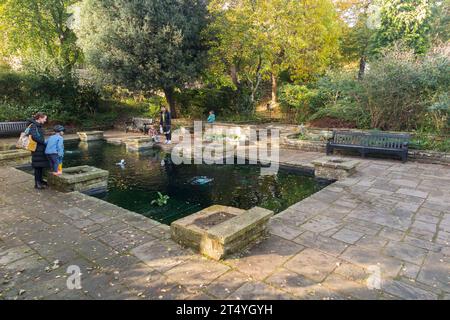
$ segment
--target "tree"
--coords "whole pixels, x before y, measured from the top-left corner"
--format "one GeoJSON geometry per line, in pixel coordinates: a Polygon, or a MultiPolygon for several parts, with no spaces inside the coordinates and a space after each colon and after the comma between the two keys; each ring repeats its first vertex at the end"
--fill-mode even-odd
{"type": "Polygon", "coordinates": [[[205,1],[201,0],[87,0],[82,3],[80,14],[80,22],[77,31],[79,42],[85,53],[86,61],[103,80],[135,90],[163,90],[172,113],[176,117],[173,93],[176,88],[181,88],[198,75],[205,59],[206,48],[203,43],[201,33],[207,22],[207,13],[205,1]]]}
{"type": "Polygon", "coordinates": [[[378,29],[379,11],[375,10],[374,1],[370,0],[342,0],[337,3],[341,17],[344,21],[342,38],[341,43],[341,48],[344,59],[347,62],[358,61],[359,65],[358,76],[359,81],[363,78],[365,72],[366,64],[371,48],[371,41],[376,32],[376,27],[378,29]]]}
{"type": "Polygon", "coordinates": [[[432,11],[432,0],[380,0],[381,23],[380,27],[377,31],[374,41],[374,48],[375,52],[380,52],[380,49],[393,45],[396,42],[400,41],[413,50],[417,54],[422,54],[426,52],[430,43],[430,35],[432,11]]]}
{"type": "Polygon", "coordinates": [[[432,14],[431,31],[432,41],[436,42],[440,42],[447,43],[450,39],[450,0],[433,0],[432,14]]]}
{"type": "Polygon", "coordinates": [[[71,10],[71,6],[75,4],[78,0],[0,0],[0,29],[2,36],[2,44],[0,48],[2,54],[7,57],[19,57],[25,65],[36,64],[36,61],[40,61],[39,66],[42,72],[52,74],[57,73],[66,77],[71,77],[73,69],[76,63],[80,61],[82,55],[80,50],[76,44],[76,37],[68,22],[72,15],[71,10]]]}
{"type": "Polygon", "coordinates": [[[252,101],[262,79],[270,79],[272,86],[272,103],[276,105],[277,81],[281,71],[289,71],[292,78],[305,80],[323,72],[330,63],[332,58],[337,52],[338,46],[339,26],[333,4],[328,0],[307,0],[303,1],[291,0],[212,0],[209,7],[214,19],[210,27],[214,36],[212,42],[212,53],[214,61],[221,64],[224,70],[229,74],[234,85],[239,88],[245,82],[250,88],[252,101]]]}

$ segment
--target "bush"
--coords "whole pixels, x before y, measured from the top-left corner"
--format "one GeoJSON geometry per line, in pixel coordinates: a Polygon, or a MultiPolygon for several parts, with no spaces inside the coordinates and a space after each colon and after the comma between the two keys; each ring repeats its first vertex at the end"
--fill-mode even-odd
{"type": "Polygon", "coordinates": [[[88,84],[81,85],[74,79],[67,79],[59,78],[43,75],[35,75],[22,72],[17,72],[2,68],[0,71],[0,117],[2,121],[9,120],[21,120],[29,118],[38,111],[44,112],[49,116],[50,120],[54,120],[68,122],[79,122],[83,119],[87,118],[98,110],[99,100],[99,93],[96,88],[88,84]]]}
{"type": "Polygon", "coordinates": [[[305,85],[286,84],[279,88],[278,95],[278,100],[283,112],[288,113],[294,113],[295,119],[299,122],[304,122],[309,116],[311,112],[310,107],[311,101],[318,93],[314,90],[308,89],[305,85]]]}
{"type": "Polygon", "coordinates": [[[167,104],[166,99],[160,96],[152,96],[146,100],[146,103],[148,103],[147,111],[144,114],[145,117],[153,118],[154,119],[159,118],[160,110],[162,106],[166,106],[167,108],[167,104]]]}
{"type": "Polygon", "coordinates": [[[370,117],[366,112],[362,103],[363,95],[361,83],[355,79],[354,75],[348,72],[331,72],[317,81],[315,88],[315,94],[310,97],[310,109],[313,113],[309,118],[310,121],[325,118],[331,118],[353,123],[360,128],[367,128],[370,124],[370,117]]]}
{"type": "Polygon", "coordinates": [[[181,107],[180,111],[182,116],[194,119],[201,119],[205,117],[210,110],[214,110],[216,115],[223,115],[233,111],[236,97],[236,91],[229,87],[224,87],[216,88],[188,89],[176,94],[175,97],[177,104],[181,107]]]}
{"type": "Polygon", "coordinates": [[[449,46],[432,49],[426,56],[416,56],[413,52],[397,47],[392,48],[387,51],[378,59],[370,62],[368,70],[361,81],[357,80],[354,75],[345,72],[329,74],[318,81],[315,86],[317,93],[310,100],[309,108],[314,112],[310,119],[319,119],[323,117],[330,117],[355,122],[359,128],[374,128],[384,130],[414,130],[419,129],[431,132],[441,133],[447,131],[449,127],[449,104],[448,89],[450,85],[450,69],[449,46]]]}
{"type": "Polygon", "coordinates": [[[353,123],[359,128],[369,128],[370,120],[369,116],[361,106],[357,104],[346,104],[342,102],[334,104],[328,105],[318,111],[308,119],[312,121],[329,117],[330,118],[337,119],[341,120],[346,123],[353,123]]]}
{"type": "MultiPolygon", "coordinates": [[[[418,128],[422,125],[427,113],[433,114],[438,111],[430,108],[435,102],[436,97],[447,91],[450,84],[450,60],[445,48],[433,50],[424,57],[417,57],[410,51],[401,50],[398,46],[388,51],[379,59],[370,64],[370,68],[362,82],[364,93],[364,105],[371,118],[371,127],[389,130],[409,130],[418,128]]],[[[434,130],[440,130],[436,126],[434,130]]]]}
{"type": "Polygon", "coordinates": [[[450,137],[446,136],[438,136],[426,133],[427,132],[416,132],[413,137],[410,144],[410,148],[414,149],[429,150],[433,150],[443,152],[450,152],[450,137]]]}
{"type": "Polygon", "coordinates": [[[43,112],[49,116],[49,120],[63,120],[66,115],[63,105],[58,100],[48,101],[41,101],[37,100],[32,103],[25,106],[12,102],[0,102],[0,121],[18,121],[28,119],[38,112],[43,112]]]}

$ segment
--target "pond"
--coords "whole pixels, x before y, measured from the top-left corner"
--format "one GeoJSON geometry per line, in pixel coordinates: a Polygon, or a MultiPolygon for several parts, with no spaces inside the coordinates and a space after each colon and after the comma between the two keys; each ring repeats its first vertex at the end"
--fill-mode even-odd
{"type": "Polygon", "coordinates": [[[276,176],[260,176],[260,165],[184,165],[175,165],[170,162],[170,155],[158,149],[154,149],[144,153],[127,153],[124,146],[119,146],[99,141],[86,143],[66,143],[66,152],[64,160],[64,167],[69,167],[81,165],[89,165],[110,171],[107,193],[95,196],[106,201],[127,209],[144,215],[165,224],[169,224],[177,219],[193,213],[214,204],[228,205],[244,209],[248,209],[254,206],[260,206],[278,212],[318,191],[330,183],[329,181],[315,179],[310,173],[281,169],[276,176]],[[158,198],[158,192],[169,197],[165,205],[160,206],[152,201],[158,198]],[[123,159],[126,163],[123,167],[117,164],[123,159]]]}

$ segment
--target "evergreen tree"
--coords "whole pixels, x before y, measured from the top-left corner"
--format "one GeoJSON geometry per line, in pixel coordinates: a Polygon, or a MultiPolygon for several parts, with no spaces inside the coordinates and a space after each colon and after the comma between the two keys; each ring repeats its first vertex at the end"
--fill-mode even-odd
{"type": "Polygon", "coordinates": [[[97,75],[107,82],[126,87],[133,90],[163,90],[172,113],[175,118],[174,90],[182,87],[196,78],[200,71],[204,62],[206,49],[202,42],[201,33],[207,22],[207,15],[206,4],[204,0],[85,0],[81,6],[80,21],[77,33],[80,44],[84,51],[87,63],[92,66],[97,75]]]}

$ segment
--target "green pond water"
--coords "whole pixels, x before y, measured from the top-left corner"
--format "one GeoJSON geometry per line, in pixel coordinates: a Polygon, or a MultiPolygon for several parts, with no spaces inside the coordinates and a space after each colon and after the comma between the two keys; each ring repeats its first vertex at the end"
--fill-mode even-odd
{"type": "Polygon", "coordinates": [[[260,176],[260,165],[193,165],[175,165],[170,162],[170,155],[157,149],[142,153],[127,153],[124,147],[101,142],[66,144],[66,151],[63,167],[70,167],[80,165],[89,165],[108,170],[110,174],[107,193],[95,196],[119,206],[139,213],[166,224],[214,204],[219,204],[248,209],[254,206],[259,206],[273,210],[277,213],[316,192],[330,183],[330,181],[318,180],[304,172],[280,169],[277,175],[267,176],[260,176]],[[151,203],[154,199],[158,198],[157,191],[170,197],[166,205],[160,206],[151,203]],[[212,180],[204,185],[193,185],[193,180],[197,177],[205,177],[212,180]],[[123,158],[127,164],[122,167],[117,165],[123,158]]]}

